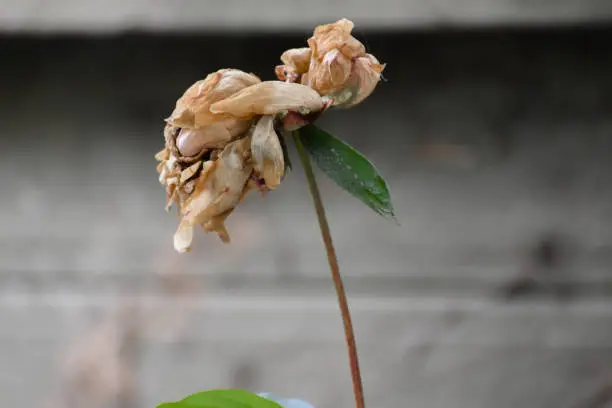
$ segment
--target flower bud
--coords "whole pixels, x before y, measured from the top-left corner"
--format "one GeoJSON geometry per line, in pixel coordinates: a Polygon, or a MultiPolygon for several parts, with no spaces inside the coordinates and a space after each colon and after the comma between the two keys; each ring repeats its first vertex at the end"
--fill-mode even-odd
{"type": "MultiPolygon", "coordinates": [[[[354,24],[350,20],[342,19],[334,23],[319,26],[315,28],[313,36],[308,39],[310,54],[310,60],[307,72],[301,68],[296,70],[300,78],[300,83],[316,90],[320,95],[334,98],[334,106],[350,107],[359,103],[372,93],[380,79],[380,75],[385,67],[373,55],[367,54],[364,45],[351,35],[354,24]]],[[[282,78],[288,77],[286,66],[298,67],[297,60],[303,65],[303,58],[308,55],[305,51],[287,50],[281,58],[286,65],[281,68],[277,68],[277,77],[282,78]]]]}

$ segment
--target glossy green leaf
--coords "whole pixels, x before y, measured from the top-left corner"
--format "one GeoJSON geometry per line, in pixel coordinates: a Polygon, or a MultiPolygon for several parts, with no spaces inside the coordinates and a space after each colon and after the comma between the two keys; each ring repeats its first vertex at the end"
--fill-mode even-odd
{"type": "Polygon", "coordinates": [[[381,216],[393,220],[397,223],[388,187],[385,181],[380,175],[376,169],[366,157],[348,144],[336,137],[312,124],[309,124],[299,130],[300,139],[313,160],[320,169],[339,186],[359,199],[381,216]]]}
{"type": "Polygon", "coordinates": [[[236,389],[219,389],[200,392],[189,396],[180,401],[160,404],[157,408],[283,408],[275,402],[244,390],[236,389]]]}

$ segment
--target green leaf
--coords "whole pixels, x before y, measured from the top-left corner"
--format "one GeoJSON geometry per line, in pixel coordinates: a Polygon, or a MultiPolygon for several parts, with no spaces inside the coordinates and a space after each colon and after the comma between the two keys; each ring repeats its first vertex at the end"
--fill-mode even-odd
{"type": "Polygon", "coordinates": [[[292,170],[292,163],[291,163],[285,138],[283,136],[279,131],[277,131],[277,135],[282,148],[283,152],[285,167],[284,172],[284,176],[290,171],[292,170]]]}
{"type": "Polygon", "coordinates": [[[381,216],[393,220],[397,223],[387,184],[375,168],[365,156],[343,141],[312,124],[309,124],[299,130],[300,139],[313,160],[320,169],[339,186],[359,199],[381,216]]]}
{"type": "Polygon", "coordinates": [[[189,396],[180,401],[160,404],[157,408],[283,408],[275,402],[244,390],[236,389],[219,389],[200,392],[189,396]]]}

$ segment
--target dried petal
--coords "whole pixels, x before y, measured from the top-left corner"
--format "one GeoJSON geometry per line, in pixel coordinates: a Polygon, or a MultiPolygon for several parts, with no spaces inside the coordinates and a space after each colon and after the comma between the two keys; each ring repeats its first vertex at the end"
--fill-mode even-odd
{"type": "Polygon", "coordinates": [[[225,118],[201,128],[193,129],[183,128],[180,132],[176,141],[177,147],[180,153],[185,156],[195,156],[203,150],[208,149],[220,148],[236,137],[240,136],[245,133],[252,124],[250,120],[241,120],[234,118],[225,118]]]}
{"type": "Polygon", "coordinates": [[[159,177],[159,182],[162,184],[166,184],[168,178],[171,172],[173,172],[176,163],[176,159],[174,156],[170,156],[168,160],[164,162],[164,166],[161,170],[159,177]]]}
{"type": "Polygon", "coordinates": [[[319,94],[324,95],[339,91],[343,88],[351,73],[352,65],[351,61],[337,49],[333,49],[325,54],[323,59],[320,63],[314,59],[311,61],[309,73],[309,86],[318,91],[319,94]]]}
{"type": "Polygon", "coordinates": [[[338,49],[342,54],[350,60],[357,57],[365,56],[365,46],[351,35],[354,25],[352,21],[346,19],[342,19],[332,24],[321,25],[315,28],[313,36],[307,40],[312,53],[312,57],[320,62],[324,57],[326,53],[334,49],[338,49]]]}
{"type": "Polygon", "coordinates": [[[195,182],[193,180],[186,182],[182,187],[182,191],[187,194],[191,194],[193,191],[195,187],[195,182]]]}
{"type": "Polygon", "coordinates": [[[175,234],[173,239],[174,243],[174,247],[177,252],[182,253],[189,251],[193,238],[193,225],[188,222],[182,221],[179,226],[175,234]]]}
{"type": "Polygon", "coordinates": [[[347,102],[339,105],[346,108],[354,106],[360,103],[372,93],[379,82],[381,78],[381,74],[385,67],[385,65],[380,63],[373,55],[367,53],[366,57],[361,57],[356,59],[353,66],[353,70],[351,76],[347,82],[349,88],[355,89],[354,94],[347,102]]]}
{"type": "Polygon", "coordinates": [[[165,207],[165,211],[168,212],[173,204],[178,204],[179,203],[179,199],[178,190],[176,184],[171,184],[166,186],[167,199],[165,207]]]}
{"type": "Polygon", "coordinates": [[[223,243],[230,243],[230,237],[228,232],[225,226],[225,221],[228,216],[233,212],[234,208],[232,208],[224,213],[213,217],[207,222],[202,226],[203,230],[207,232],[216,232],[223,243]]]}
{"type": "Polygon", "coordinates": [[[155,155],[155,158],[156,160],[161,162],[162,161],[168,160],[170,154],[169,150],[165,148],[159,152],[155,155]]]}
{"type": "Polygon", "coordinates": [[[275,67],[275,73],[278,79],[282,81],[291,82],[296,82],[299,77],[299,75],[294,67],[286,65],[279,65],[275,67]]]}
{"type": "Polygon", "coordinates": [[[167,122],[175,126],[183,128],[194,128],[206,126],[222,119],[227,119],[227,117],[220,117],[212,114],[209,109],[211,104],[224,99],[250,86],[261,82],[259,78],[254,75],[246,73],[242,71],[233,69],[223,69],[211,74],[210,74],[203,80],[198,81],[188,88],[183,95],[176,103],[175,109],[167,120],[167,122]]]}
{"type": "MultiPolygon", "coordinates": [[[[250,162],[250,153],[251,137],[249,136],[231,143],[226,147],[215,162],[207,162],[204,167],[198,180],[196,189],[185,202],[182,211],[183,218],[176,234],[175,241],[175,249],[178,243],[183,245],[188,240],[181,238],[187,236],[186,226],[192,227],[199,224],[206,228],[214,217],[217,217],[233,209],[243,197],[243,191],[252,172],[252,166],[250,162]]],[[[213,223],[216,231],[222,235],[228,233],[213,223]]],[[[188,247],[178,245],[177,252],[188,247]]]]}
{"type": "Polygon", "coordinates": [[[203,162],[199,161],[182,171],[180,176],[179,183],[181,185],[182,185],[197,173],[197,172],[200,168],[203,162]]]}
{"type": "Polygon", "coordinates": [[[282,147],[280,143],[279,138],[274,128],[274,117],[266,115],[259,120],[253,132],[251,148],[256,171],[263,177],[266,185],[269,189],[273,189],[280,183],[284,173],[284,156],[282,147]]]}
{"type": "Polygon", "coordinates": [[[211,105],[211,111],[214,113],[227,113],[240,118],[250,118],[256,115],[274,115],[285,110],[298,110],[308,112],[314,112],[322,109],[324,105],[323,100],[317,92],[310,88],[301,84],[276,81],[267,81],[252,86],[241,91],[233,96],[211,105]]]}
{"type": "Polygon", "coordinates": [[[178,184],[179,179],[176,177],[170,177],[166,179],[166,185],[169,186],[174,185],[178,185],[179,183],[178,184]]]}
{"type": "Polygon", "coordinates": [[[290,49],[286,51],[282,54],[280,58],[283,63],[294,68],[298,74],[302,74],[308,71],[310,61],[311,57],[311,48],[298,48],[296,49],[290,49]]]}

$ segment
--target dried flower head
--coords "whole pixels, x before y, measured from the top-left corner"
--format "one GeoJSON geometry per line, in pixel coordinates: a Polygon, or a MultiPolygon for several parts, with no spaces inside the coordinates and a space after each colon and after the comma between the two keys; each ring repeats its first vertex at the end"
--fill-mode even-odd
{"type": "Polygon", "coordinates": [[[166,208],[177,205],[181,219],[174,237],[174,246],[177,251],[184,252],[190,248],[195,227],[200,226],[204,231],[217,233],[223,242],[229,242],[230,238],[225,226],[225,220],[251,188],[266,191],[276,188],[280,183],[285,171],[284,153],[275,126],[276,118],[294,113],[307,115],[321,111],[327,106],[320,95],[314,90],[301,84],[273,81],[261,82],[256,76],[234,69],[222,69],[189,87],[177,102],[174,111],[166,121],[164,132],[166,147],[157,154],[159,181],[166,187],[167,199],[166,208]]]}
{"type": "Polygon", "coordinates": [[[314,89],[321,95],[328,96],[334,99],[334,106],[351,107],[361,102],[371,94],[380,80],[385,65],[380,63],[373,55],[367,54],[364,45],[351,35],[354,25],[350,20],[342,19],[334,23],[319,26],[315,28],[313,36],[308,39],[309,48],[289,49],[282,54],[281,59],[285,65],[277,66],[275,72],[280,80],[297,81],[314,89]],[[307,67],[305,62],[309,58],[307,67]]]}
{"type": "Polygon", "coordinates": [[[285,155],[277,128],[292,131],[311,123],[331,106],[349,107],[360,103],[375,89],[384,68],[373,55],[367,54],[364,46],[351,35],[353,23],[345,18],[334,23],[316,27],[307,47],[287,50],[280,56],[283,64],[276,67],[275,72],[280,81],[261,81],[257,76],[235,69],[222,69],[209,75],[189,87],[177,101],[164,129],[165,148],[157,154],[159,181],[165,187],[167,196],[166,209],[176,206],[181,219],[174,237],[174,248],[181,253],[190,249],[194,228],[199,225],[204,231],[217,233],[223,242],[229,242],[230,238],[225,226],[225,220],[251,188],[265,192],[277,188],[285,173],[285,155]]]}

